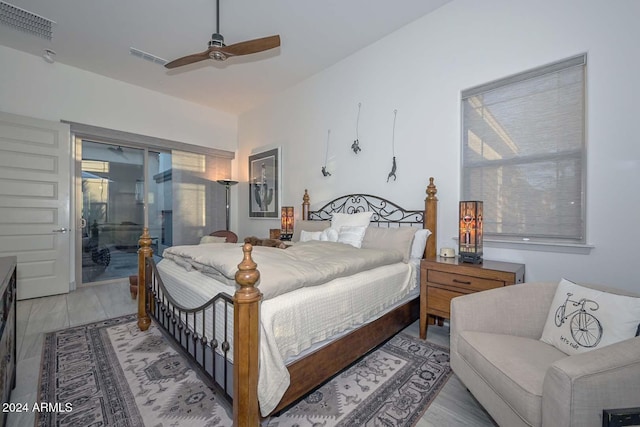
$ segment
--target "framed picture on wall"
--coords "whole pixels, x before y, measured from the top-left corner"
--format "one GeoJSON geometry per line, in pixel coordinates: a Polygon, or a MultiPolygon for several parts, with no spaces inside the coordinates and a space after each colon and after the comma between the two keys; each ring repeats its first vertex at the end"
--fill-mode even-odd
{"type": "Polygon", "coordinates": [[[249,195],[250,199],[249,204],[249,218],[279,218],[280,192],[281,175],[280,172],[280,147],[253,154],[249,156],[249,195]]]}

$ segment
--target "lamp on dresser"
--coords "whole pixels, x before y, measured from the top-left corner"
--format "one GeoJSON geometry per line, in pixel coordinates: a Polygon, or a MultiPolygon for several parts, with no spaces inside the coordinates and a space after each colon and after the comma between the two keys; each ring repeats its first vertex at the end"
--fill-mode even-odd
{"type": "Polygon", "coordinates": [[[230,230],[230,187],[238,183],[238,181],[220,179],[216,181],[218,183],[225,186],[226,192],[226,231],[230,230]]]}

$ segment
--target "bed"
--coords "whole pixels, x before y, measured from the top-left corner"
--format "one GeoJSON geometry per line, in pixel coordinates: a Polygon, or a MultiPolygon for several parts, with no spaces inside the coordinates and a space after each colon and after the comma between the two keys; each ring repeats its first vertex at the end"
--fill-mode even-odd
{"type": "MultiPolygon", "coordinates": [[[[402,295],[364,309],[365,314],[352,314],[361,317],[348,325],[329,325],[330,334],[318,331],[318,339],[287,329],[284,320],[279,324],[272,319],[285,318],[294,326],[304,322],[306,316],[279,312],[280,307],[301,310],[310,316],[317,307],[330,306],[320,299],[331,289],[342,290],[350,295],[337,297],[345,314],[359,313],[357,305],[364,305],[366,292],[378,295],[376,281],[361,275],[366,273],[339,275],[324,283],[295,288],[295,281],[289,281],[294,288],[286,294],[272,295],[274,289],[280,289],[280,283],[270,284],[280,258],[300,258],[309,263],[297,265],[305,281],[315,279],[307,274],[315,265],[317,270],[326,270],[322,257],[313,262],[312,249],[331,247],[332,252],[345,245],[338,243],[319,243],[312,241],[294,245],[288,249],[264,248],[224,243],[203,248],[177,247],[174,252],[185,251],[186,258],[199,267],[203,256],[214,263],[233,254],[240,263],[234,269],[235,274],[222,270],[226,279],[234,277],[234,283],[224,283],[223,278],[206,274],[197,267],[195,272],[170,257],[156,265],[153,260],[150,239],[146,230],[140,239],[139,262],[140,291],[138,297],[138,324],[141,330],[148,329],[152,318],[183,350],[222,395],[232,401],[234,425],[258,425],[261,416],[280,411],[306,394],[417,319],[419,312],[419,286],[407,287],[402,295]],[[287,347],[290,351],[275,357],[284,367],[285,386],[268,384],[266,390],[278,390],[277,395],[265,394],[266,371],[282,370],[264,357],[276,348],[287,347]],[[177,289],[187,288],[187,282],[199,282],[189,290],[194,296],[189,304],[174,298],[177,289]],[[297,341],[290,347],[279,345],[283,335],[292,340],[310,341],[301,344],[297,341]],[[264,273],[259,287],[254,286],[260,278],[260,265],[264,273]],[[270,338],[271,329],[278,331],[278,338],[270,338]],[[262,290],[267,297],[263,302],[262,290]]],[[[310,198],[305,189],[302,207],[302,222],[321,224],[331,219],[334,214],[357,214],[365,211],[372,212],[370,228],[416,227],[429,229],[431,233],[424,250],[424,257],[435,258],[437,205],[436,188],[431,177],[423,210],[406,210],[387,200],[370,195],[354,194],[337,198],[317,210],[310,210],[310,198]]],[[[397,259],[376,267],[373,274],[382,285],[396,277],[404,277],[400,282],[415,283],[419,268],[403,259],[401,263],[397,259]]],[[[376,252],[376,248],[366,248],[359,253],[376,252]]],[[[319,318],[331,317],[328,311],[319,318]]],[[[295,270],[286,276],[296,275],[295,270]]]]}

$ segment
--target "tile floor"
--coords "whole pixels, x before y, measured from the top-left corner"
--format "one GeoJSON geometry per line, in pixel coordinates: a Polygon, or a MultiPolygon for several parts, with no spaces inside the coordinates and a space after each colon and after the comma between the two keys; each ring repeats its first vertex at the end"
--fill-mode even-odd
{"type": "MultiPolygon", "coordinates": [[[[37,390],[44,333],[69,327],[137,312],[137,302],[130,298],[128,281],[121,281],[102,285],[83,287],[69,294],[19,301],[17,307],[17,382],[11,396],[11,401],[32,404],[37,401],[37,390]]],[[[495,424],[455,376],[452,376],[421,419],[416,427],[439,426],[492,426],[495,424]]],[[[35,413],[10,413],[7,419],[7,427],[33,426],[35,421],[35,413]]],[[[429,327],[428,341],[449,347],[449,328],[445,327],[429,327]]],[[[407,327],[405,332],[418,336],[418,321],[407,327]]]]}
{"type": "MultiPolygon", "coordinates": [[[[137,312],[137,302],[131,299],[128,280],[101,285],[83,287],[68,294],[18,301],[17,306],[17,365],[16,386],[11,395],[11,402],[32,404],[37,401],[37,393],[44,333],[69,327],[137,312]]],[[[7,427],[33,426],[35,421],[35,413],[10,413],[7,419],[7,427]]]]}

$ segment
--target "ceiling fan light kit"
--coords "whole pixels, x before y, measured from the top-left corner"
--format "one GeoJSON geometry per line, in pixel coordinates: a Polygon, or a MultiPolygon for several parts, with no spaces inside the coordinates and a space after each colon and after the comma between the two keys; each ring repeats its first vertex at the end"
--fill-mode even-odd
{"type": "Polygon", "coordinates": [[[219,0],[216,0],[216,32],[212,35],[211,39],[208,43],[208,48],[206,51],[179,58],[166,64],[165,67],[171,69],[208,59],[212,59],[218,61],[223,61],[233,56],[247,55],[257,53],[279,47],[281,42],[279,35],[270,36],[238,43],[227,46],[224,42],[224,38],[221,34],[219,28],[219,0]]]}

